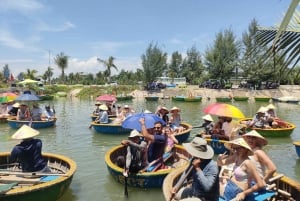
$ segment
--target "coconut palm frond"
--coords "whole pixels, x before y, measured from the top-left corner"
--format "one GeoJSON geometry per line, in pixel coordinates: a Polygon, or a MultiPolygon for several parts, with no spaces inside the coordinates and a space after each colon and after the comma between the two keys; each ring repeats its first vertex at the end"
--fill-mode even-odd
{"type": "Polygon", "coordinates": [[[279,27],[277,26],[268,28],[264,27],[258,27],[257,37],[258,44],[269,48],[264,56],[268,57],[273,56],[280,51],[280,55],[279,59],[284,59],[284,63],[280,70],[283,70],[287,68],[295,62],[298,62],[300,59],[300,51],[299,47],[300,43],[300,12],[296,9],[299,4],[300,0],[293,0],[290,5],[287,12],[284,17],[279,27]]]}

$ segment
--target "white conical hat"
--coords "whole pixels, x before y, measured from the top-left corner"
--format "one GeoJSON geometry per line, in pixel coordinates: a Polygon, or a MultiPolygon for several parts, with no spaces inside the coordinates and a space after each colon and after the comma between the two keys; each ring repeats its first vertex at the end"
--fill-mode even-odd
{"type": "Polygon", "coordinates": [[[40,132],[39,131],[32,128],[26,125],[24,125],[16,131],[12,136],[12,139],[16,139],[20,140],[34,137],[35,136],[39,135],[40,132]]]}
{"type": "Polygon", "coordinates": [[[204,116],[203,115],[202,119],[213,122],[213,119],[210,114],[208,114],[204,116]]]}

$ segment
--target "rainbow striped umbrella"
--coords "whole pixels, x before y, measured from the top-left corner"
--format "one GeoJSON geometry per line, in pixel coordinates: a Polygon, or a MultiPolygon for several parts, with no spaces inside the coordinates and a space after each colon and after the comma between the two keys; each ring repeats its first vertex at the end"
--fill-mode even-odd
{"type": "Polygon", "coordinates": [[[215,104],[208,105],[203,111],[208,114],[219,116],[222,116],[236,118],[238,119],[245,118],[244,114],[236,107],[232,105],[224,103],[213,103],[215,104]]]}
{"type": "Polygon", "coordinates": [[[0,93],[0,103],[4,103],[8,102],[13,101],[17,98],[17,95],[15,93],[11,92],[3,92],[5,93],[0,93]]]}

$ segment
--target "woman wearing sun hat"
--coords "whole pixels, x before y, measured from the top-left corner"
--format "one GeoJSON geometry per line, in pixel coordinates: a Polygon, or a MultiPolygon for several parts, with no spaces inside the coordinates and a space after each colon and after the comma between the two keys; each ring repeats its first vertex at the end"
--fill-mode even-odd
{"type": "Polygon", "coordinates": [[[269,157],[264,151],[262,147],[268,144],[267,140],[256,131],[254,130],[253,130],[243,135],[243,137],[250,147],[252,148],[253,152],[253,156],[250,156],[250,159],[252,159],[260,175],[264,180],[266,182],[271,178],[276,171],[276,167],[275,165],[269,157]]]}
{"type": "Polygon", "coordinates": [[[169,122],[169,117],[168,115],[169,111],[166,107],[162,106],[164,107],[159,106],[157,109],[157,110],[156,114],[160,117],[167,123],[169,122]]]}
{"type": "Polygon", "coordinates": [[[98,119],[99,123],[109,123],[108,113],[107,110],[108,112],[108,107],[104,104],[103,104],[99,106],[99,110],[100,110],[98,119]]]}
{"type": "MultiPolygon", "coordinates": [[[[183,143],[183,145],[188,152],[193,156],[191,163],[193,167],[193,172],[192,170],[191,176],[193,180],[191,186],[184,186],[177,192],[178,188],[177,190],[174,186],[171,193],[178,199],[184,199],[189,197],[193,197],[200,198],[200,200],[218,201],[219,197],[219,177],[218,175],[219,171],[216,162],[212,159],[214,155],[214,152],[211,146],[207,144],[207,141],[200,137],[196,137],[189,143],[183,143]]],[[[186,174],[182,174],[183,177],[186,174]]]]}
{"type": "Polygon", "coordinates": [[[42,141],[39,139],[34,139],[35,136],[39,135],[39,131],[36,130],[26,125],[23,125],[20,129],[15,132],[12,136],[13,139],[22,140],[19,144],[15,146],[11,152],[10,161],[11,162],[15,162],[19,161],[23,172],[50,172],[49,168],[47,167],[47,163],[43,157],[42,156],[42,141]]]}
{"type": "Polygon", "coordinates": [[[180,125],[182,120],[181,119],[180,110],[181,109],[175,106],[170,110],[171,115],[169,123],[174,132],[177,132],[178,133],[183,131],[184,129],[185,128],[180,125]]]}
{"type": "Polygon", "coordinates": [[[229,156],[222,154],[218,156],[217,161],[218,165],[221,166],[233,164],[233,169],[231,178],[227,178],[227,182],[224,187],[221,184],[221,196],[225,198],[226,201],[233,199],[237,201],[241,201],[243,200],[248,201],[253,200],[253,193],[265,187],[265,183],[259,175],[258,171],[253,163],[250,159],[249,156],[253,154],[252,150],[245,140],[243,138],[239,138],[225,143],[225,147],[233,153],[229,156]],[[254,185],[250,185],[251,181],[253,181],[256,183],[254,185]],[[248,179],[251,178],[251,180],[248,179]]]}

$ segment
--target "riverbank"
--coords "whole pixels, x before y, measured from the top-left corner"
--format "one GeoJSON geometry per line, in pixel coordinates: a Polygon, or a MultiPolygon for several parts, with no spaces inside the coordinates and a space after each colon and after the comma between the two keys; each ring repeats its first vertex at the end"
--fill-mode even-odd
{"type": "Polygon", "coordinates": [[[233,89],[216,89],[200,88],[195,85],[190,85],[185,88],[169,88],[161,90],[161,92],[157,93],[151,93],[151,94],[146,91],[140,90],[135,90],[129,94],[135,97],[144,97],[149,95],[153,95],[163,97],[169,96],[170,97],[180,95],[187,96],[190,94],[194,96],[201,96],[204,98],[227,97],[232,96],[230,97],[237,96],[246,96],[250,99],[254,99],[254,97],[263,97],[261,96],[274,97],[291,96],[295,97],[300,98],[300,85],[283,85],[276,89],[271,89],[259,90],[239,88],[233,89]]]}

